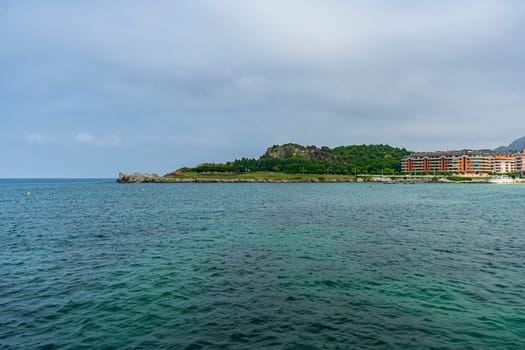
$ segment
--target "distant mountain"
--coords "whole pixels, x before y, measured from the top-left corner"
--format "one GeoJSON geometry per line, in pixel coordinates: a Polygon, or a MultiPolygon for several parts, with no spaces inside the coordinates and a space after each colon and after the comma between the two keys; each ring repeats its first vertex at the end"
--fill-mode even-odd
{"type": "Polygon", "coordinates": [[[520,151],[525,149],[525,136],[515,140],[507,146],[501,146],[493,150],[496,152],[505,152],[516,151],[520,151]]]}

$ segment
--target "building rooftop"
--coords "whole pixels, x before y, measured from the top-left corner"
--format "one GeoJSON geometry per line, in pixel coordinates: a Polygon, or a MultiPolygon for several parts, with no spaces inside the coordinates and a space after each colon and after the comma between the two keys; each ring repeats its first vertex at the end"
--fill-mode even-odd
{"type": "Polygon", "coordinates": [[[422,152],[412,152],[409,156],[421,157],[425,157],[425,156],[429,157],[444,156],[457,156],[470,155],[468,156],[477,155],[481,155],[486,156],[495,154],[492,150],[474,150],[464,149],[462,150],[450,150],[444,151],[422,152]]]}

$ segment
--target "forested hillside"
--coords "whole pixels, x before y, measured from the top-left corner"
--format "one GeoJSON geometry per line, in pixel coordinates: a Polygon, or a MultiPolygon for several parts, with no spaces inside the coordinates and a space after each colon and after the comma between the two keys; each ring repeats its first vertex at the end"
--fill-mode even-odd
{"type": "Polygon", "coordinates": [[[205,163],[192,168],[180,168],[178,172],[236,172],[265,171],[291,173],[328,174],[344,174],[365,173],[374,174],[400,172],[401,168],[401,159],[410,153],[407,150],[386,145],[360,145],[342,146],[331,149],[327,147],[305,146],[290,143],[282,145],[275,145],[267,149],[265,153],[258,159],[244,158],[225,163],[205,163]]]}

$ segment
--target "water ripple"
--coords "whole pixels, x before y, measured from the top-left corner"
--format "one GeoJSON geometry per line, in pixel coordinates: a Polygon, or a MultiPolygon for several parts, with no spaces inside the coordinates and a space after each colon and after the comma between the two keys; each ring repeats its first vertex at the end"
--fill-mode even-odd
{"type": "Polygon", "coordinates": [[[242,349],[265,348],[298,349],[408,349],[412,348],[475,349],[489,348],[520,349],[525,347],[525,238],[521,229],[525,224],[522,202],[525,186],[412,185],[320,184],[212,184],[118,185],[108,181],[0,181],[0,348],[13,349],[143,348],[162,349],[242,349]]]}

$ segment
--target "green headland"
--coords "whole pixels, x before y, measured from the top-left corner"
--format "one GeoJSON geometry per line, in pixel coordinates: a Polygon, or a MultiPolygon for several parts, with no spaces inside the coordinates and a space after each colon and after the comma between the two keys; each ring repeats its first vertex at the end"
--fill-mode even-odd
{"type": "MultiPolygon", "coordinates": [[[[264,154],[257,158],[243,158],[223,163],[205,163],[192,167],[181,167],[162,176],[156,174],[136,173],[130,175],[121,173],[117,181],[125,183],[130,182],[343,182],[366,181],[399,182],[444,182],[457,181],[457,179],[440,178],[433,176],[421,176],[413,177],[401,174],[401,159],[411,152],[405,149],[382,144],[374,145],[358,145],[340,146],[335,148],[311,146],[304,146],[292,143],[270,146],[264,154]]],[[[470,181],[473,179],[464,179],[470,181]]]]}

